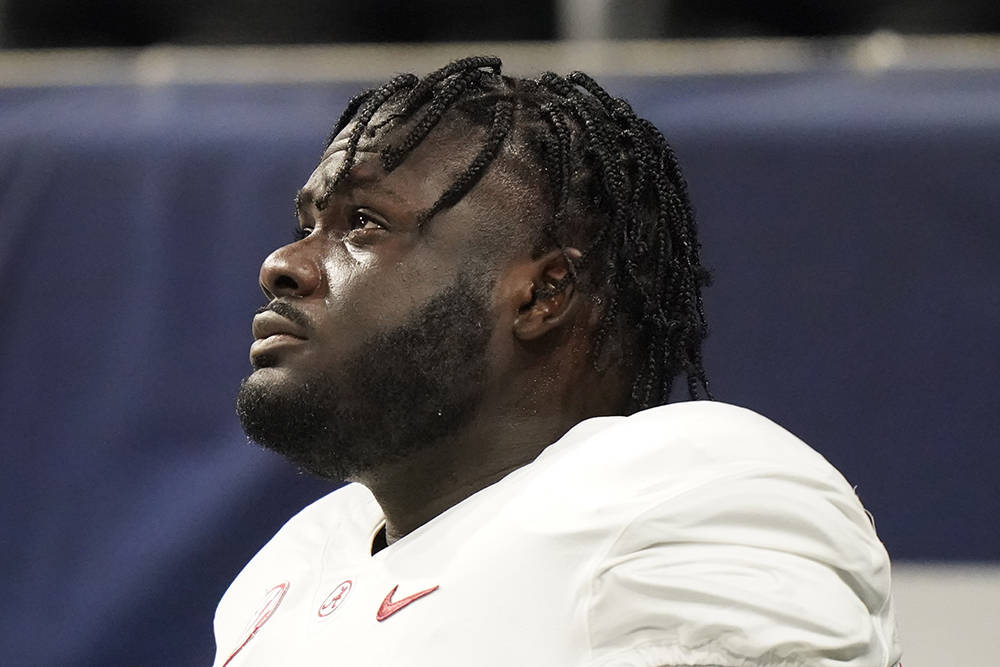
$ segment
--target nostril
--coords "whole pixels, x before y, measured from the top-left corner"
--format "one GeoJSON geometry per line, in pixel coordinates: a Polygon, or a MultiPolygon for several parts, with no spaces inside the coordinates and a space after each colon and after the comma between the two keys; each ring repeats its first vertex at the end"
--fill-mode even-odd
{"type": "Polygon", "coordinates": [[[311,247],[306,244],[293,244],[284,246],[274,251],[264,260],[259,273],[260,283],[264,290],[276,296],[306,296],[311,294],[321,282],[320,272],[321,268],[314,262],[316,258],[305,252],[311,247]]]}
{"type": "Polygon", "coordinates": [[[291,277],[286,274],[282,274],[277,277],[274,282],[274,287],[275,291],[281,291],[285,290],[290,291],[297,291],[299,287],[298,283],[291,277]]]}

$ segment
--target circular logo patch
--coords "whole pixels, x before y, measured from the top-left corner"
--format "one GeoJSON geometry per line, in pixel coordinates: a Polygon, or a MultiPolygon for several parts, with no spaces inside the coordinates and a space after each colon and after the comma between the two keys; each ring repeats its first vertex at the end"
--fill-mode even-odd
{"type": "Polygon", "coordinates": [[[352,587],[352,580],[345,580],[336,586],[323,602],[318,610],[318,616],[323,617],[328,616],[341,606],[346,599],[352,587]]]}

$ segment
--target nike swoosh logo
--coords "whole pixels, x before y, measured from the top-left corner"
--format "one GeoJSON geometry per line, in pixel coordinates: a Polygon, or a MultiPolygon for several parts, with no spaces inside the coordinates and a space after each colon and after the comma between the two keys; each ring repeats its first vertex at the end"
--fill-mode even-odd
{"type": "Polygon", "coordinates": [[[437,590],[440,587],[436,585],[431,588],[418,592],[396,601],[392,601],[392,597],[398,589],[398,584],[387,594],[376,614],[376,620],[380,622],[385,620],[393,614],[416,600],[429,594],[437,590]]]}

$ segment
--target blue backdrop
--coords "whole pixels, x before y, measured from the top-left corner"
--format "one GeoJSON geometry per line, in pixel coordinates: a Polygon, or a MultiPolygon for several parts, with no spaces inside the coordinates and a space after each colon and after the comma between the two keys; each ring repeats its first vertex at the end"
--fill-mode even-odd
{"type": "MultiPolygon", "coordinates": [[[[0,412],[4,458],[2,474],[4,604],[0,624],[5,665],[208,665],[213,653],[211,622],[216,602],[233,576],[287,517],[330,488],[245,443],[231,407],[238,382],[246,372],[252,310],[263,302],[256,281],[258,264],[271,248],[291,238],[293,194],[311,170],[330,126],[355,85],[26,88],[0,90],[0,412]]],[[[705,356],[718,398],[761,411],[801,436],[843,470],[875,515],[881,535],[895,559],[1000,559],[997,377],[1000,373],[1000,72],[896,73],[874,76],[832,71],[790,75],[619,80],[610,84],[671,137],[688,172],[702,227],[705,260],[717,273],[706,300],[713,331],[705,356]]]]}

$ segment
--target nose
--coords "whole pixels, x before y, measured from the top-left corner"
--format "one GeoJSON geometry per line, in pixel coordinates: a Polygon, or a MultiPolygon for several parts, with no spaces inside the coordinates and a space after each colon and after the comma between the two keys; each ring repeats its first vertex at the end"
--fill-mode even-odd
{"type": "Polygon", "coordinates": [[[259,277],[260,285],[266,296],[270,299],[284,296],[303,297],[311,295],[319,288],[322,278],[321,270],[317,260],[308,253],[304,242],[290,244],[277,249],[266,258],[261,267],[259,277]]]}

